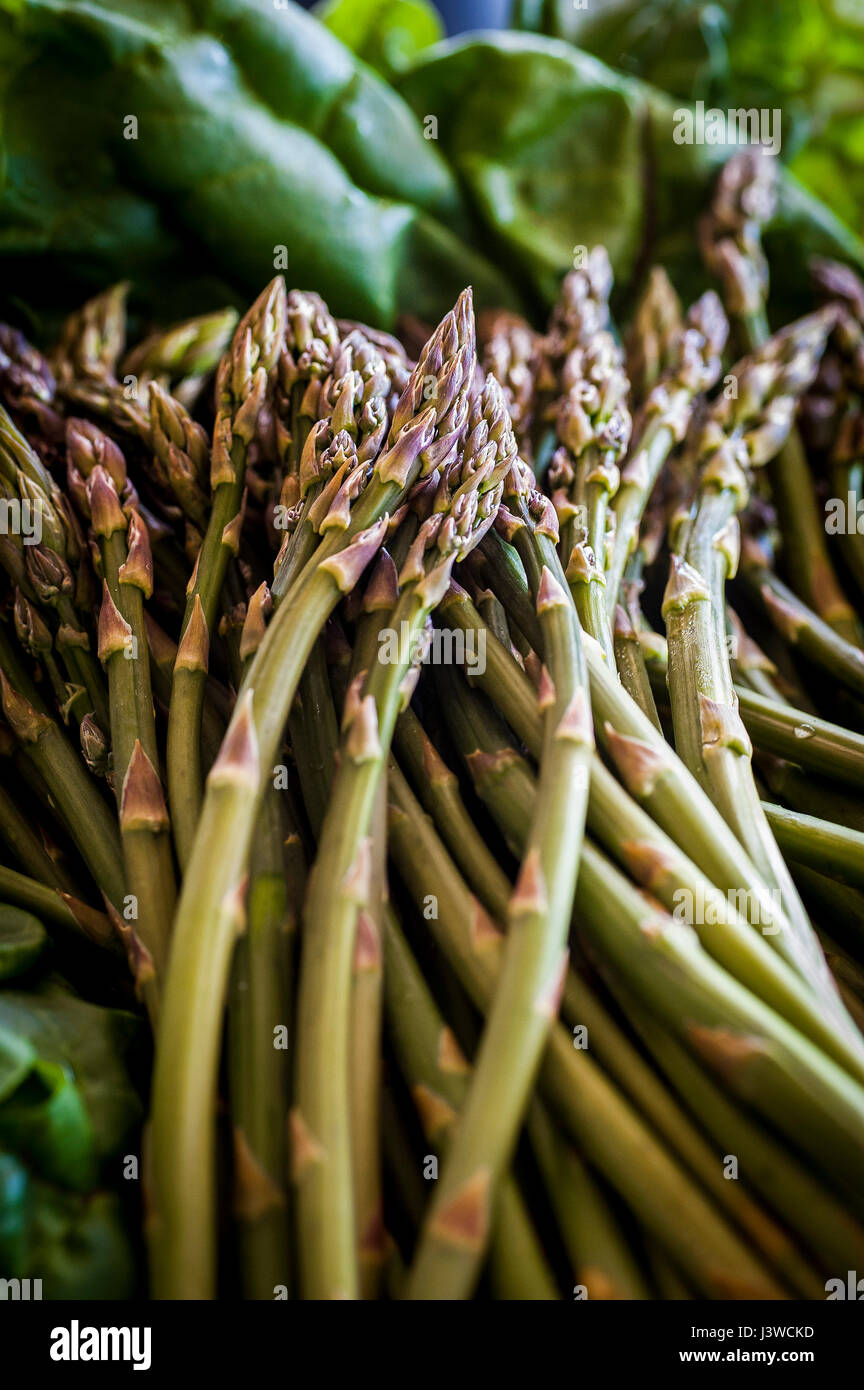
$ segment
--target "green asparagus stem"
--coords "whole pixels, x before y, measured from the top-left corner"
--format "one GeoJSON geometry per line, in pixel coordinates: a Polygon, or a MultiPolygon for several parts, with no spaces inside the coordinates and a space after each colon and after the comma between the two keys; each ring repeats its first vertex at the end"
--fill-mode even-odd
{"type": "Polygon", "coordinates": [[[285,330],[286,301],[284,281],[276,276],[237,326],[230,350],[221,363],[217,387],[218,399],[210,477],[212,499],[209,520],[187,597],[169,710],[168,743],[168,785],[174,837],[181,868],[187,868],[201,803],[202,787],[200,752],[202,709],[207,676],[210,635],[217,619],[220,597],[230,558],[237,553],[243,504],[246,456],[285,330]]]}
{"type": "MultiPolygon", "coordinates": [[[[742,893],[756,908],[756,924],[763,929],[783,925],[784,918],[743,848],[700,787],[610,671],[598,645],[586,636],[584,642],[596,729],[616,764],[624,747],[630,751],[619,770],[630,793],[677,844],[683,846],[709,880],[722,890],[742,893]],[[626,774],[638,758],[640,770],[638,776],[626,774]]],[[[453,625],[475,633],[485,631],[486,670],[474,678],[506,714],[509,724],[536,756],[541,741],[535,691],[528,677],[488,631],[464,591],[452,591],[442,611],[453,625]]],[[[496,587],[516,614],[523,630],[531,625],[524,606],[527,593],[524,577],[496,535],[486,553],[495,572],[496,587]]]]}
{"type": "Polygon", "coordinates": [[[864,834],[833,823],[770,803],[763,803],[772,830],[784,854],[790,858],[851,886],[864,887],[864,834]]]}
{"type": "Polygon", "coordinates": [[[741,576],[748,590],[757,599],[763,612],[785,641],[808,661],[836,679],[857,697],[864,697],[864,650],[848,641],[804,603],[770,569],[759,546],[748,539],[742,547],[741,576]]]}
{"type": "Polygon", "coordinates": [[[464,294],[433,335],[394,413],[388,449],[377,459],[365,489],[366,468],[335,475],[320,526],[325,533],[311,562],[276,609],[250,665],[219,759],[212,770],[178,907],[155,1066],[153,1105],[153,1277],[157,1296],[212,1297],[215,1249],[213,1227],[215,1162],[213,1128],[220,1023],[231,943],[236,929],[235,901],[243,880],[257,805],[277,754],[287,714],[312,645],[342,594],[350,591],[383,541],[388,512],[403,501],[424,467],[430,472],[450,459],[468,421],[463,392],[473,377],[474,361],[470,294],[464,294]],[[431,377],[436,387],[431,405],[421,406],[431,377]],[[194,1037],[190,1028],[190,999],[196,1000],[194,1037]]]}
{"type": "Polygon", "coordinates": [[[115,940],[113,928],[105,914],[97,911],[67,892],[57,888],[53,888],[4,866],[0,866],[0,900],[10,903],[32,913],[42,921],[77,934],[83,933],[91,942],[104,947],[113,945],[115,940]]]}
{"type": "Polygon", "coordinates": [[[719,377],[722,353],[728,332],[728,326],[717,296],[710,292],[694,304],[675,343],[671,363],[651,390],[637,420],[627,460],[623,466],[620,486],[612,505],[616,523],[613,544],[606,570],[606,602],[610,615],[614,612],[627,560],[635,546],[642,514],[668,454],[685,437],[696,397],[712,388],[719,377]]]}
{"type": "Polygon", "coordinates": [[[540,1104],[533,1101],[528,1120],[529,1134],[571,1264],[576,1285],[588,1299],[613,1300],[646,1299],[648,1295],[643,1278],[602,1190],[574,1148],[563,1139],[540,1104]]]}
{"type": "Polygon", "coordinates": [[[123,915],[129,938],[135,937],[135,957],[140,961],[139,984],[155,975],[147,998],[155,1008],[160,981],[164,973],[176,895],[168,819],[159,776],[159,756],[150,681],[149,656],[142,601],[152,593],[152,560],[146,531],[136,510],[122,511],[119,498],[126,486],[125,464],[119,449],[94,425],[71,419],[66,427],[69,465],[85,481],[90,520],[101,554],[104,588],[99,624],[99,654],[108,672],[114,783],[118,803],[128,896],[123,915]]]}
{"type": "MultiPolygon", "coordinates": [[[[446,1026],[392,910],[388,909],[384,915],[385,995],[388,1029],[426,1136],[437,1153],[445,1155],[468,1090],[471,1069],[450,1029],[446,1026]]],[[[503,1180],[496,1210],[489,1257],[491,1277],[499,1298],[553,1300],[559,1296],[514,1177],[507,1175],[503,1180]]]]}
{"type": "MultiPolygon", "coordinates": [[[[663,1148],[584,1051],[574,1049],[566,1032],[557,1025],[551,1032],[540,1074],[541,1088],[572,1139],[618,1191],[693,1279],[694,1285],[714,1296],[779,1297],[783,1292],[746,1247],[723,1222],[686,1173],[663,1148]]],[[[391,775],[391,790],[397,801],[390,814],[391,849],[404,884],[422,912],[431,895],[439,911],[433,927],[436,939],[480,1009],[487,1009],[493,996],[503,942],[474,899],[407,787],[391,775]]]]}
{"type": "Polygon", "coordinates": [[[746,503],[749,467],[758,466],[775,453],[791,424],[795,398],[812,380],[831,320],[823,313],[792,326],[771,340],[760,353],[736,367],[737,394],[721,397],[712,407],[702,427],[698,450],[703,461],[702,477],[684,554],[675,556],[663,604],[669,647],[669,686],[677,750],[686,764],[701,782],[749,852],[766,883],[779,892],[790,931],[777,934],[773,943],[804,976],[842,1026],[844,1015],[798,895],[762,812],[750,765],[752,749],[738,713],[726,649],[724,586],[737,567],[738,543],[736,512],[746,503]]]}
{"type": "Polygon", "coordinates": [[[0,786],[0,837],[22,869],[39,883],[58,891],[75,892],[74,880],[49,854],[42,840],[21,812],[13,799],[0,786]]]}
{"type": "MultiPolygon", "coordinates": [[[[663,954],[663,988],[657,990],[654,1007],[662,1011],[666,1006],[675,1012],[672,958],[690,978],[710,1012],[712,1000],[725,993],[722,972],[685,944],[691,933],[667,919],[664,927],[660,917],[652,917],[642,900],[590,845],[585,845],[577,897],[579,924],[615,952],[614,938],[630,915],[634,937],[621,952],[629,964],[622,965],[616,951],[617,968],[626,978],[628,969],[639,972],[639,988],[644,990],[651,975],[650,956],[654,947],[663,954]],[[609,902],[617,906],[610,918],[609,902]]],[[[766,1052],[782,1051],[795,1069],[800,1065],[813,1073],[813,1079],[804,1085],[806,1090],[822,1091],[825,1104],[848,1117],[843,1123],[855,1124],[854,1114],[864,1100],[864,1092],[823,1058],[791,1028],[761,1005],[758,996],[751,995],[729,978],[728,995],[713,1017],[718,1021],[747,1017],[750,1021],[741,1031],[772,1039],[765,1044],[766,1052]]],[[[589,824],[593,830],[598,819],[628,867],[635,864],[646,887],[664,897],[663,880],[669,870],[674,876],[680,856],[670,855],[671,863],[649,849],[651,829],[658,833],[648,822],[648,840],[638,835],[638,819],[648,820],[635,806],[627,824],[627,796],[621,792],[616,803],[614,779],[598,764],[591,770],[594,789],[607,784],[589,806],[589,824]],[[646,861],[654,863],[654,872],[646,871],[646,861]]],[[[720,959],[731,956],[740,970],[740,957],[747,958],[748,946],[758,939],[727,910],[725,927],[715,935],[707,933],[720,959]],[[736,940],[737,950],[730,947],[729,936],[736,940]]],[[[811,1032],[825,1033],[816,1012],[807,1008],[806,991],[800,990],[796,1000],[794,987],[785,994],[786,1007],[809,1023],[811,1032]]],[[[504,813],[503,826],[513,827],[513,814],[521,817],[521,836],[527,833],[532,789],[521,787],[517,806],[504,813]]],[[[511,800],[500,776],[486,786],[490,807],[495,812],[504,796],[511,800]]],[[[769,968],[764,971],[769,990],[776,995],[775,974],[770,967],[770,950],[764,948],[769,968]]],[[[677,1008],[682,1018],[695,1017],[694,995],[689,995],[686,1005],[677,1008]]],[[[756,965],[745,964],[744,973],[760,983],[762,959],[756,965]]],[[[775,1087],[768,1083],[765,1096],[758,1103],[772,1104],[775,1087]]],[[[757,1099],[749,1091],[744,1092],[748,1101],[757,1099]]],[[[838,1047],[829,1031],[827,1041],[838,1047]]],[[[704,1054],[712,1060],[707,1046],[704,1054]]],[[[743,1052],[738,1063],[744,1065],[743,1052]]],[[[686,881],[686,869],[680,881],[686,881]]]]}
{"type": "Polygon", "coordinates": [[[724,1088],[710,1077],[686,1048],[642,1006],[622,991],[629,1018],[650,1048],[652,1054],[692,1112],[716,1144],[718,1155],[734,1155],[739,1161],[739,1176],[756,1190],[790,1227],[795,1229],[826,1271],[856,1266],[864,1250],[864,1227],[845,1210],[834,1195],[830,1181],[824,1188],[806,1166],[729,1100],[724,1088]]]}
{"type": "Polygon", "coordinates": [[[386,627],[399,637],[396,655],[382,646],[352,709],[346,711],[341,755],[311,876],[305,914],[304,948],[301,960],[297,1101],[293,1119],[295,1134],[307,1157],[298,1176],[300,1251],[304,1289],[309,1297],[356,1297],[357,1288],[347,1086],[351,972],[355,930],[370,906],[369,835],[373,808],[405,683],[415,658],[415,645],[447,585],[454,562],[474,546],[492,521],[500,499],[502,482],[516,451],[500,388],[490,377],[471,412],[464,455],[442,474],[431,516],[422,524],[400,575],[401,594],[386,627]]]}
{"type": "MultiPolygon", "coordinates": [[[[721,278],[725,302],[747,352],[759,350],[768,342],[769,330],[765,311],[768,289],[768,268],[761,246],[761,226],[772,217],[776,194],[776,165],[758,146],[734,157],[725,165],[717,185],[714,201],[700,228],[705,261],[721,278]]],[[[846,642],[860,644],[862,631],[837,579],[828,552],[824,522],[817,505],[810,471],[800,436],[793,429],[768,463],[772,498],[777,509],[784,546],[784,566],[797,594],[846,642]]]]}
{"type": "Polygon", "coordinates": [[[588,771],[593,743],[589,702],[578,622],[557,554],[557,528],[550,508],[528,492],[518,464],[511,475],[515,497],[522,509],[516,536],[523,562],[531,569],[531,585],[543,638],[546,662],[540,704],[544,714],[544,737],[539,774],[539,791],[516,886],[507,911],[508,936],[499,984],[482,1039],[475,1075],[456,1138],[427,1217],[409,1278],[408,1297],[465,1297],[471,1290],[488,1237],[488,1211],[515,1140],[543,1047],[556,1012],[587,799],[588,771]],[[507,1095],[501,1094],[501,1075],[507,1076],[507,1095]],[[466,1239],[466,1222],[473,1229],[466,1239]]]}
{"type": "Polygon", "coordinates": [[[651,270],[624,340],[626,367],[631,386],[632,401],[634,406],[642,405],[661,376],[669,367],[676,356],[680,334],[684,326],[680,300],[665,270],[655,265],[651,270]]]}
{"type": "MultiPolygon", "coordinates": [[[[813,772],[851,786],[860,787],[864,778],[864,738],[861,734],[821,718],[813,713],[736,684],[735,691],[742,720],[756,750],[790,760],[813,772]]],[[[665,640],[658,634],[650,633],[650,650],[649,678],[658,695],[665,691],[668,666],[668,654],[665,640]]]]}
{"type": "Polygon", "coordinates": [[[12,731],[25,754],[47,785],[61,817],[94,880],[109,902],[119,911],[123,907],[125,888],[120,842],[115,821],[97,788],[59,727],[51,718],[37,710],[12,685],[5,670],[0,669],[3,713],[12,731]]]}
{"type": "Polygon", "coordinates": [[[228,1046],[234,1161],[233,1207],[238,1226],[239,1258],[244,1297],[271,1301],[282,1288],[290,1289],[293,1283],[288,1210],[286,1125],[290,1085],[290,1051],[287,1043],[292,1027],[291,977],[293,944],[301,910],[305,873],[302,849],[295,831],[286,836],[280,794],[270,787],[257,824],[244,928],[236,940],[230,984],[228,1046]]]}
{"type": "Polygon", "coordinates": [[[634,992],[666,1021],[732,1089],[807,1152],[823,1173],[860,1202],[860,1164],[855,1156],[864,1128],[864,1090],[776,1015],[725,974],[702,953],[691,932],[653,910],[588,843],[580,872],[579,903],[583,928],[601,954],[634,992]]]}

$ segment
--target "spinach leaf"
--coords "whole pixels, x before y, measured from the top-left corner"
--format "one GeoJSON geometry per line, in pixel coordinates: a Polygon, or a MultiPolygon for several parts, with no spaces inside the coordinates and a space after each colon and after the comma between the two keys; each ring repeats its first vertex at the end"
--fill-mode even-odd
{"type": "Polygon", "coordinates": [[[40,1279],[42,1299],[126,1299],[135,1295],[135,1258],[116,1195],[102,1191],[87,1196],[71,1193],[33,1178],[21,1161],[12,1154],[0,1151],[0,1278],[40,1279]]]}
{"type": "Polygon", "coordinates": [[[75,1187],[94,1182],[97,1169],[115,1160],[141,1120],[142,1106],[126,1067],[140,1034],[140,1023],[132,1014],[91,1004],[77,997],[58,977],[50,977],[29,990],[5,989],[0,992],[0,1059],[0,1141],[29,1154],[39,1171],[63,1181],[63,1165],[68,1157],[75,1187]],[[1,1114],[9,1105],[11,1116],[7,1132],[1,1114]],[[69,1150],[64,1149],[63,1135],[68,1136],[69,1150]]]}
{"type": "Polygon", "coordinates": [[[28,1039],[0,1026],[0,1143],[26,1158],[40,1175],[77,1190],[86,1190],[95,1184],[97,1173],[92,1128],[81,1096],[70,1074],[61,1064],[41,1058],[28,1039]]]}
{"type": "MultiPolygon", "coordinates": [[[[571,264],[575,247],[605,243],[625,295],[653,260],[666,265],[683,294],[696,294],[707,283],[695,238],[696,221],[706,206],[720,162],[731,154],[729,147],[674,143],[675,100],[642,82],[615,73],[590,56],[565,44],[527,34],[506,33],[450,42],[421,55],[398,85],[416,111],[437,112],[441,145],[495,239],[498,259],[517,265],[548,301],[554,296],[561,275],[571,264]]],[[[778,213],[766,239],[773,261],[774,308],[782,319],[809,304],[806,260],[818,251],[864,266],[864,245],[790,175],[783,170],[778,213]]]]}
{"type": "Polygon", "coordinates": [[[144,291],[177,285],[192,269],[193,290],[224,277],[248,295],[282,267],[292,283],[318,288],[338,313],[390,324],[401,306],[433,317],[470,280],[485,302],[515,302],[509,284],[470,243],[470,224],[454,176],[403,100],[321,26],[292,3],[277,10],[269,0],[96,0],[1,0],[0,45],[9,40],[3,79],[4,178],[0,206],[0,251],[22,297],[57,295],[53,275],[62,266],[75,282],[101,283],[118,272],[139,282],[144,291]]]}
{"type": "Polygon", "coordinates": [[[797,176],[854,227],[861,229],[864,204],[864,5],[855,0],[759,0],[591,0],[590,7],[578,8],[569,0],[515,0],[512,23],[519,27],[566,39],[582,49],[689,102],[700,100],[724,110],[757,107],[779,108],[782,114],[784,156],[797,176]]]}
{"type": "Polygon", "coordinates": [[[322,23],[351,50],[387,79],[408,67],[416,54],[440,40],[444,35],[444,28],[436,9],[426,0],[325,0],[313,10],[322,23]]]}

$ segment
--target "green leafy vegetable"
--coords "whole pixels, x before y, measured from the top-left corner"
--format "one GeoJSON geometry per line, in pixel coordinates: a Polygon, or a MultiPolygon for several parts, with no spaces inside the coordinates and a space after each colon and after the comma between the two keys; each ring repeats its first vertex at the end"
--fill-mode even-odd
{"type": "MultiPolygon", "coordinates": [[[[91,1004],[75,996],[62,982],[52,977],[31,990],[0,990],[0,1038],[13,1040],[0,1055],[0,1116],[13,1099],[14,1134],[20,1137],[28,1132],[39,1137],[27,1145],[40,1162],[40,1170],[63,1180],[63,1166],[67,1156],[50,1124],[75,1125],[76,1153],[85,1151],[83,1136],[85,1121],[92,1169],[115,1158],[141,1119],[141,1102],[129,1079],[126,1064],[141,1025],[132,1014],[91,1004]],[[33,1123],[25,1112],[25,1101],[34,1113],[33,1123]],[[73,1092],[82,1109],[74,1113],[73,1092]],[[57,1140],[57,1152],[49,1153],[49,1146],[57,1140]]],[[[83,1183],[84,1158],[74,1184],[83,1183]]],[[[7,1133],[0,1118],[0,1137],[7,1133]]]]}
{"type": "MultiPolygon", "coordinates": [[[[655,260],[670,267],[681,292],[691,298],[707,279],[691,231],[702,210],[719,163],[731,154],[728,146],[674,143],[674,100],[642,82],[613,73],[593,58],[564,44],[525,34],[489,35],[443,44],[420,57],[399,87],[417,112],[438,112],[440,145],[462,179],[480,215],[496,236],[500,257],[524,272],[545,298],[551,298],[577,247],[603,243],[625,288],[655,260]]],[[[768,238],[777,306],[787,316],[808,301],[806,259],[821,247],[841,259],[864,265],[864,245],[788,174],[783,173],[778,213],[768,238]]]]}
{"type": "Polygon", "coordinates": [[[852,226],[861,228],[864,203],[864,7],[857,0],[772,0],[721,0],[591,0],[590,6],[580,10],[569,0],[517,0],[512,17],[515,25],[562,38],[686,101],[702,100],[725,109],[773,107],[781,109],[784,155],[795,174],[852,226]]]}
{"type": "Polygon", "coordinates": [[[296,284],[316,287],[339,312],[387,324],[409,297],[416,311],[433,315],[469,281],[488,302],[514,300],[507,283],[467,241],[470,229],[456,182],[436,148],[402,100],[333,36],[293,4],[277,9],[267,0],[188,0],[82,4],[75,0],[3,0],[0,16],[0,51],[6,52],[4,86],[4,175],[0,215],[0,255],[14,268],[17,293],[37,298],[55,270],[79,284],[121,273],[151,292],[159,282],[166,293],[192,270],[196,297],[204,278],[225,277],[235,286],[258,289],[279,268],[296,284]]]}
{"type": "Polygon", "coordinates": [[[47,935],[41,924],[34,916],[15,907],[0,903],[0,980],[11,978],[25,972],[40,956],[47,941],[47,935]]]}
{"type": "Polygon", "coordinates": [[[42,1299],[122,1299],[132,1297],[135,1290],[135,1269],[133,1251],[123,1223],[119,1199],[113,1193],[99,1192],[87,1197],[67,1192],[33,1178],[18,1158],[0,1150],[0,1278],[40,1279],[42,1299]]]}
{"type": "Polygon", "coordinates": [[[96,1176],[92,1130],[81,1096],[72,1079],[61,1064],[41,1059],[29,1040],[0,1027],[0,1143],[27,1158],[40,1175],[83,1192],[94,1185],[96,1176]]]}
{"type": "Polygon", "coordinates": [[[425,0],[326,0],[314,10],[322,23],[349,48],[383,76],[388,79],[408,67],[416,54],[440,40],[445,34],[438,12],[425,0]]]}

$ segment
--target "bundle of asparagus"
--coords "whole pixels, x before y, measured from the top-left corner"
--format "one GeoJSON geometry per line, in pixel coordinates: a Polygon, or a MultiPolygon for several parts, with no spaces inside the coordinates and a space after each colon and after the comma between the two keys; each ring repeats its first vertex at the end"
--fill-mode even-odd
{"type": "Polygon", "coordinates": [[[411,361],[396,338],[334,317],[317,295],[272,280],[243,318],[218,312],[127,344],[126,286],[114,287],[72,316],[47,360],[14,329],[0,327],[2,757],[22,791],[0,794],[0,900],[34,914],[86,971],[98,950],[114,990],[128,967],[156,1044],[141,1207],[154,1298],[281,1298],[824,1298],[827,1281],[864,1261],[864,651],[856,645],[864,601],[857,545],[832,546],[820,519],[823,475],[859,492],[862,288],[845,267],[815,267],[823,307],[771,334],[759,228],[771,209],[770,168],[748,152],[724,169],[701,239],[746,357],[725,371],[729,322],[713,289],[683,313],[667,272],[652,270],[621,350],[611,319],[609,260],[599,246],[566,279],[545,333],[507,312],[482,317],[479,350],[468,289],[411,361]]]}

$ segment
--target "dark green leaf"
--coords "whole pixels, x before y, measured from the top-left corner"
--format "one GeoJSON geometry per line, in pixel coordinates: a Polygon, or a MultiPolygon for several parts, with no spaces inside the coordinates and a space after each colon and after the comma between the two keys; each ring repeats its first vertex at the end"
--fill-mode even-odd
{"type": "MultiPolygon", "coordinates": [[[[59,1068],[82,1103],[90,1131],[92,1152],[95,1162],[102,1165],[117,1156],[141,1119],[141,1104],[127,1073],[126,1062],[141,1025],[132,1014],[87,1003],[70,992],[62,983],[53,978],[28,991],[8,989],[0,992],[0,1030],[31,1050],[39,1063],[43,1087],[59,1068]]],[[[58,1153],[56,1171],[59,1175],[64,1156],[58,1153]]],[[[43,1154],[43,1172],[49,1166],[43,1154]]]]}
{"type": "Polygon", "coordinates": [[[337,312],[389,324],[402,306],[407,283],[413,311],[436,316],[472,278],[481,301],[513,301],[507,282],[467,243],[468,221],[451,172],[404,102],[321,26],[292,4],[277,11],[269,0],[200,0],[163,5],[151,0],[83,5],[70,0],[25,0],[1,23],[32,48],[6,84],[4,121],[5,173],[0,212],[0,249],[21,296],[56,296],[59,268],[76,283],[128,276],[144,290],[175,284],[191,267],[194,281],[222,276],[248,295],[283,267],[290,283],[317,288],[337,312]]]}
{"type": "MultiPolygon", "coordinates": [[[[683,294],[693,295],[707,282],[694,233],[721,161],[730,155],[730,147],[675,143],[672,137],[677,102],[641,82],[618,75],[567,44],[526,35],[503,34],[447,43],[422,56],[399,86],[416,111],[438,111],[441,144],[498,242],[500,259],[515,263],[550,300],[577,247],[602,242],[608,249],[621,287],[628,290],[654,260],[665,265],[683,294]]],[[[864,265],[864,246],[784,172],[778,218],[767,239],[769,250],[781,250],[774,260],[774,306],[781,319],[807,305],[806,258],[816,250],[864,265]]]]}
{"type": "Polygon", "coordinates": [[[41,1293],[43,1299],[122,1299],[132,1297],[135,1291],[135,1266],[129,1238],[124,1226],[119,1200],[114,1194],[99,1192],[86,1197],[64,1191],[32,1178],[22,1163],[11,1154],[0,1152],[0,1278],[42,1280],[41,1293]]]}
{"type": "Polygon", "coordinates": [[[727,0],[596,0],[579,9],[569,0],[518,0],[513,15],[514,25],[565,38],[614,67],[636,75],[689,102],[700,100],[723,109],[778,108],[782,113],[783,155],[799,178],[857,230],[861,230],[864,204],[864,7],[859,0],[727,0]]]}
{"type": "Polygon", "coordinates": [[[93,1186],[98,1175],[92,1128],[81,1096],[71,1076],[61,1064],[42,1059],[27,1039],[0,1026],[0,1143],[27,1159],[38,1173],[46,1178],[83,1191],[93,1186]]]}
{"type": "Polygon", "coordinates": [[[11,978],[25,972],[40,956],[47,942],[47,934],[39,921],[29,913],[10,905],[0,904],[0,980],[11,978]]]}

